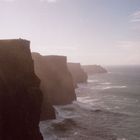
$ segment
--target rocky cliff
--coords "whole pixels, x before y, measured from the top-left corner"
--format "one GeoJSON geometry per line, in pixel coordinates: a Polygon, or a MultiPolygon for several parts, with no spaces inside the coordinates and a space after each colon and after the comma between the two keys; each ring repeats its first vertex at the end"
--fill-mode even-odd
{"type": "Polygon", "coordinates": [[[34,72],[33,59],[32,61],[29,45],[30,47],[30,42],[26,40],[19,39],[15,40],[0,40],[0,139],[3,140],[43,140],[43,139],[39,131],[39,124],[41,108],[42,98],[42,94],[39,87],[40,83],[40,81],[37,77],[34,72]]]}
{"type": "Polygon", "coordinates": [[[32,53],[32,57],[34,61],[35,71],[36,75],[41,79],[41,83],[40,87],[42,92],[43,92],[43,98],[44,96],[43,100],[41,115],[41,120],[45,120],[54,119],[56,118],[55,111],[54,107],[53,107],[51,102],[46,91],[46,86],[44,85],[47,85],[47,72],[45,59],[43,59],[43,55],[42,57],[39,53],[32,53]]]}
{"type": "Polygon", "coordinates": [[[87,82],[88,75],[87,77],[87,75],[82,68],[80,63],[68,63],[68,67],[70,72],[71,72],[75,85],[77,85],[79,83],[87,82]]]}
{"type": "Polygon", "coordinates": [[[50,102],[54,105],[62,105],[72,103],[72,101],[76,100],[76,97],[73,84],[72,77],[67,67],[67,58],[64,56],[42,56],[36,53],[33,53],[32,55],[35,62],[35,69],[36,73],[41,80],[41,88],[44,94],[44,106],[46,106],[46,104],[45,102],[49,99],[50,102]]]}
{"type": "Polygon", "coordinates": [[[99,65],[83,65],[82,67],[84,70],[88,75],[100,73],[107,73],[107,70],[101,66],[99,65]]]}

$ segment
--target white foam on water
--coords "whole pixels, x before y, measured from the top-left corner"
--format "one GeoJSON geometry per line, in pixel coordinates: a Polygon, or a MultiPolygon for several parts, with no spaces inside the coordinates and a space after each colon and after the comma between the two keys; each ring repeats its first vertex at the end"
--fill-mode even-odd
{"type": "Polygon", "coordinates": [[[127,88],[127,86],[105,86],[107,87],[102,87],[102,90],[110,89],[114,89],[112,88],[117,89],[127,88]]]}
{"type": "Polygon", "coordinates": [[[61,106],[54,106],[57,113],[57,118],[59,119],[61,119],[66,118],[64,119],[69,118],[74,118],[79,117],[80,114],[76,114],[78,113],[74,111],[75,107],[75,104],[74,103],[72,104],[61,106]]]}
{"type": "Polygon", "coordinates": [[[100,80],[93,79],[95,80],[88,79],[87,82],[89,83],[98,82],[100,80]]]}
{"type": "Polygon", "coordinates": [[[83,101],[90,98],[91,97],[87,96],[85,97],[77,97],[77,100],[82,102],[83,101]]]}
{"type": "Polygon", "coordinates": [[[103,85],[111,85],[111,83],[109,82],[106,82],[102,83],[99,84],[103,85]]]}
{"type": "Polygon", "coordinates": [[[77,97],[77,101],[84,103],[90,103],[95,104],[93,103],[99,100],[97,99],[91,99],[93,98],[86,96],[88,97],[77,97]]]}

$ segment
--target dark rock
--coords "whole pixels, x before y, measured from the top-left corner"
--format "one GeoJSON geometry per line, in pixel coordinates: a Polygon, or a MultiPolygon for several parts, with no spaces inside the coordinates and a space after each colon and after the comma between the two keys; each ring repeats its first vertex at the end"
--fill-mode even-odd
{"type": "Polygon", "coordinates": [[[39,123],[41,110],[42,96],[42,92],[41,92],[39,87],[40,83],[40,81],[36,75],[35,76],[34,70],[33,59],[32,61],[29,45],[30,47],[30,42],[26,40],[19,39],[15,40],[0,40],[0,140],[43,140],[43,139],[39,130],[39,123]]]}
{"type": "Polygon", "coordinates": [[[44,95],[44,98],[41,111],[41,121],[45,120],[49,120],[56,119],[56,112],[51,102],[50,102],[48,97],[47,96],[45,97],[44,95]]]}
{"type": "Polygon", "coordinates": [[[73,84],[72,77],[67,67],[67,58],[64,56],[42,56],[36,53],[33,53],[32,55],[35,62],[35,69],[36,73],[41,80],[41,88],[44,94],[44,107],[47,101],[49,100],[53,105],[63,105],[67,104],[72,103],[72,101],[76,100],[76,97],[73,84]]]}
{"type": "Polygon", "coordinates": [[[84,70],[88,75],[100,73],[107,73],[107,70],[99,65],[83,65],[82,67],[84,70]]]}
{"type": "Polygon", "coordinates": [[[87,75],[82,68],[80,63],[68,63],[68,68],[72,75],[73,79],[73,80],[76,86],[79,82],[80,83],[87,82],[88,76],[87,75]]]}

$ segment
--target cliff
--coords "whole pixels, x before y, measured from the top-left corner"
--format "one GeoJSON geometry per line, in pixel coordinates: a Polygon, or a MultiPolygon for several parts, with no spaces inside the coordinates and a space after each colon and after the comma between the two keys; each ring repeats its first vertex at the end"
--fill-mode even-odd
{"type": "Polygon", "coordinates": [[[54,119],[56,118],[55,111],[54,107],[53,107],[51,102],[45,89],[46,89],[45,85],[47,84],[46,75],[47,77],[46,73],[47,74],[45,61],[42,56],[38,53],[32,53],[32,57],[34,61],[34,66],[36,75],[41,79],[41,82],[40,87],[43,94],[43,102],[41,112],[41,120],[45,120],[54,119]]]}
{"type": "Polygon", "coordinates": [[[35,69],[36,73],[41,80],[41,88],[44,94],[44,106],[46,106],[46,102],[49,98],[49,100],[53,105],[62,105],[72,103],[72,101],[76,100],[76,97],[73,84],[72,77],[67,67],[67,58],[64,56],[42,56],[36,53],[33,53],[32,56],[35,62],[35,69]]]}
{"type": "Polygon", "coordinates": [[[88,76],[87,75],[82,68],[80,63],[68,63],[67,66],[68,64],[68,68],[72,75],[73,79],[73,80],[76,86],[78,83],[88,82],[87,81],[88,76]]]}
{"type": "Polygon", "coordinates": [[[32,61],[29,45],[30,47],[30,42],[26,40],[19,39],[15,40],[0,40],[0,139],[3,140],[43,140],[43,139],[39,131],[39,124],[41,108],[42,98],[42,94],[39,88],[40,82],[40,81],[37,77],[34,72],[33,59],[32,61]]]}
{"type": "Polygon", "coordinates": [[[82,67],[84,70],[88,75],[100,73],[107,73],[107,70],[101,66],[99,65],[83,65],[82,67]]]}

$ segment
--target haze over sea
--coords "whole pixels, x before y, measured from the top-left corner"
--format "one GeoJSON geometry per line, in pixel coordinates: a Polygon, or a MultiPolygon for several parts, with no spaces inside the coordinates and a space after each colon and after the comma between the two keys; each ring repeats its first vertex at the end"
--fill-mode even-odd
{"type": "Polygon", "coordinates": [[[71,105],[63,106],[57,106],[55,107],[58,113],[57,120],[40,122],[40,126],[41,130],[45,139],[46,140],[140,140],[140,80],[140,66],[110,66],[106,67],[109,73],[103,74],[90,75],[87,84],[80,84],[78,89],[76,89],[78,100],[71,105]]]}

